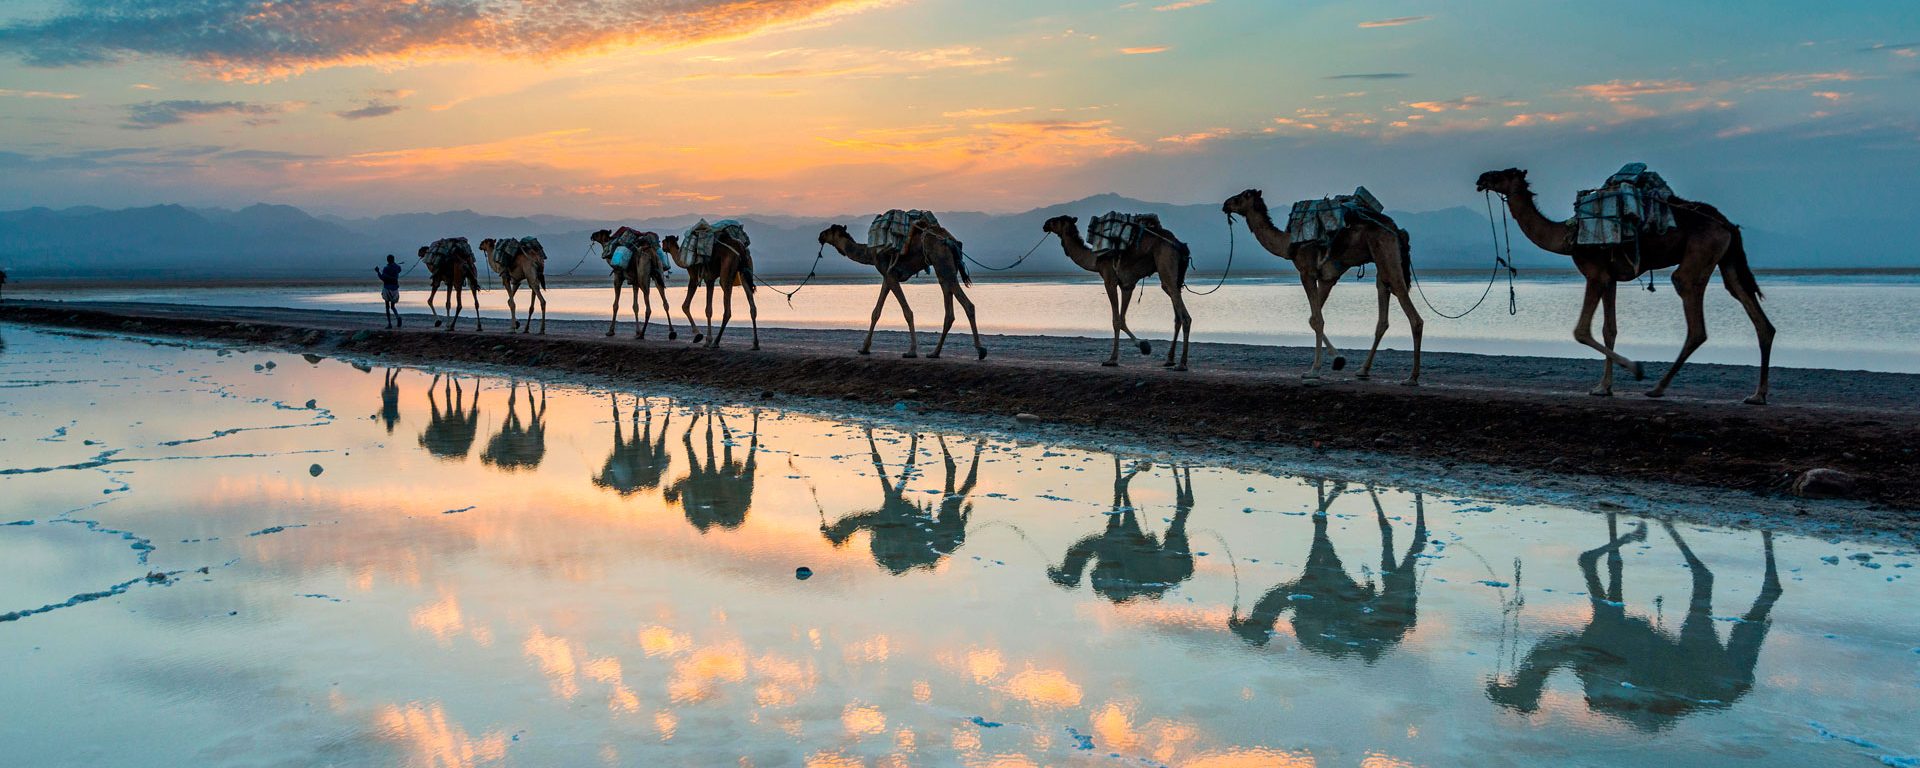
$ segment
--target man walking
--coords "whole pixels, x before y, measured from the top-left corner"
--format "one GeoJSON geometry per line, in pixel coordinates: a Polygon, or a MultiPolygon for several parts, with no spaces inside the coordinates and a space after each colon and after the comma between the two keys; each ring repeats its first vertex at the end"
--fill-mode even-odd
{"type": "Polygon", "coordinates": [[[397,307],[399,296],[399,280],[402,270],[396,263],[393,255],[389,254],[386,258],[386,266],[374,269],[382,284],[381,295],[384,305],[384,318],[389,329],[404,325],[397,307]]]}

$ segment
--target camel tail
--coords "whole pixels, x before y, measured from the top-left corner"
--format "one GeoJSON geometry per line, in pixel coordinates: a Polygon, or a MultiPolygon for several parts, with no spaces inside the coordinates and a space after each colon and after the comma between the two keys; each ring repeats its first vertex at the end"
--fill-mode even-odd
{"type": "Polygon", "coordinates": [[[969,287],[973,285],[970,274],[967,267],[963,244],[959,241],[955,240],[952,244],[959,277],[964,286],[969,287]]]}
{"type": "Polygon", "coordinates": [[[1404,275],[1411,275],[1411,258],[1410,235],[1406,229],[1396,229],[1399,244],[1401,265],[1404,275]]]}
{"type": "Polygon", "coordinates": [[[1744,242],[1741,230],[1735,225],[1729,246],[1721,265],[1731,279],[1737,280],[1745,290],[1749,291],[1757,299],[1763,299],[1764,295],[1748,262],[1748,258],[1744,248],[1744,242]]]}

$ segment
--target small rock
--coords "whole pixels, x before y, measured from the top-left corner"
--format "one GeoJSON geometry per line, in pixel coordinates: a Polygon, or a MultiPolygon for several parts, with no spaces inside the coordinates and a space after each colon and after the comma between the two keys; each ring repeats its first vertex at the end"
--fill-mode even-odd
{"type": "Polygon", "coordinates": [[[808,579],[814,574],[811,568],[804,566],[796,568],[795,575],[795,579],[804,581],[808,579]]]}
{"type": "Polygon", "coordinates": [[[264,367],[268,369],[273,369],[277,367],[277,364],[273,361],[270,360],[264,363],[264,367]]]}
{"type": "Polygon", "coordinates": [[[1856,482],[1852,475],[1837,470],[1822,468],[1815,468],[1802,473],[1794,482],[1792,488],[1794,494],[1802,497],[1817,498],[1831,498],[1851,495],[1855,490],[1856,482]]]}
{"type": "Polygon", "coordinates": [[[316,477],[320,476],[324,470],[320,464],[315,463],[310,466],[309,471],[311,476],[316,477]]]}
{"type": "Polygon", "coordinates": [[[1015,415],[1016,420],[1023,423],[1037,423],[1041,420],[1039,416],[1032,413],[1022,412],[1015,415]]]}
{"type": "Polygon", "coordinates": [[[317,405],[317,399],[310,399],[305,402],[305,408],[310,409],[316,409],[317,405]]]}

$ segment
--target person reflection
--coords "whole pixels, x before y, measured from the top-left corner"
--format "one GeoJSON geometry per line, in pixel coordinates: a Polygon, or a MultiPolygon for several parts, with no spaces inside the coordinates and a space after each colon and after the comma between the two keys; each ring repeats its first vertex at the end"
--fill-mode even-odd
{"type": "Polygon", "coordinates": [[[1130,494],[1130,485],[1136,474],[1152,465],[1142,461],[1123,471],[1120,457],[1114,455],[1115,475],[1112,504],[1103,533],[1085,537],[1069,547],[1061,566],[1048,568],[1048,576],[1061,587],[1077,588],[1090,563],[1093,591],[1117,604],[1138,598],[1157,599],[1193,574],[1193,560],[1185,527],[1193,505],[1190,470],[1173,469],[1176,492],[1176,510],[1163,540],[1142,531],[1130,494]]]}
{"type": "Polygon", "coordinates": [[[918,434],[911,435],[905,465],[895,483],[891,483],[870,427],[866,431],[870,454],[883,494],[882,505],[875,510],[849,515],[829,526],[822,520],[821,534],[838,549],[860,530],[870,531],[869,542],[875,563],[897,576],[916,568],[931,569],[965,542],[966,528],[974,507],[969,497],[976,486],[983,439],[977,439],[966,477],[956,486],[958,467],[942,435],[938,437],[945,468],[944,494],[938,505],[905,499],[906,486],[911,478],[918,453],[918,434]]]}
{"type": "Polygon", "coordinates": [[[743,464],[735,459],[733,433],[727,428],[724,414],[707,405],[702,413],[697,411],[683,434],[683,444],[689,467],[688,474],[668,486],[662,493],[666,502],[679,505],[689,522],[704,534],[713,528],[736,529],[744,523],[750,507],[757,464],[759,409],[752,411],[753,429],[743,464]],[[696,455],[692,434],[704,414],[706,418],[704,464],[696,455]],[[714,440],[714,426],[717,421],[722,434],[722,445],[717,464],[714,440]]]}
{"type": "Polygon", "coordinates": [[[598,475],[593,480],[594,486],[615,491],[623,498],[642,491],[658,488],[672,460],[666,442],[667,430],[670,426],[670,410],[663,419],[662,430],[657,440],[652,436],[652,408],[638,394],[630,412],[631,424],[630,437],[624,432],[616,395],[609,393],[613,413],[614,445],[598,475]],[[643,409],[646,415],[643,423],[641,416],[643,409]]]}
{"type": "Polygon", "coordinates": [[[517,410],[517,401],[521,384],[516,381],[509,385],[509,405],[506,417],[497,433],[491,437],[480,458],[483,463],[510,472],[537,468],[545,454],[545,425],[543,420],[546,407],[546,394],[543,383],[540,387],[539,399],[535,400],[532,382],[525,385],[530,406],[530,420],[523,423],[517,410]]]}
{"type": "Polygon", "coordinates": [[[430,404],[430,421],[419,437],[418,444],[436,458],[449,461],[460,461],[466,458],[476,438],[479,418],[479,395],[477,390],[470,405],[466,401],[462,385],[456,376],[448,375],[442,398],[436,398],[435,391],[441,387],[441,375],[436,373],[427,391],[430,404]],[[446,411],[442,411],[441,399],[446,400],[446,411]]]}
{"type": "Polygon", "coordinates": [[[1374,487],[1366,489],[1373,503],[1381,539],[1379,583],[1359,584],[1348,574],[1329,536],[1327,510],[1346,490],[1346,482],[1335,482],[1329,493],[1325,479],[1317,480],[1317,509],[1311,518],[1315,532],[1301,576],[1268,591],[1243,619],[1236,612],[1229,620],[1229,628],[1254,646],[1266,645],[1281,614],[1291,610],[1294,634],[1301,646],[1309,651],[1336,658],[1356,656],[1371,665],[1415,627],[1419,584],[1415,567],[1428,542],[1423,496],[1416,493],[1413,541],[1396,563],[1393,530],[1374,487]]]}
{"type": "Polygon", "coordinates": [[[1690,571],[1692,587],[1688,611],[1677,639],[1642,617],[1628,615],[1623,602],[1620,548],[1626,543],[1646,540],[1645,523],[1624,537],[1617,535],[1616,515],[1608,515],[1609,543],[1578,556],[1587,587],[1592,618],[1582,631],[1557,633],[1538,642],[1522,661],[1511,681],[1489,680],[1486,694],[1497,704],[1526,714],[1538,710],[1547,678],[1560,667],[1570,668],[1582,683],[1588,708],[1649,732],[1663,731],[1694,711],[1725,709],[1752,689],[1759,652],[1770,626],[1770,611],[1783,592],[1775,564],[1771,531],[1763,531],[1764,571],[1760,592],[1746,614],[1734,621],[1726,645],[1720,644],[1712,612],[1714,576],[1692,551],[1670,521],[1662,524],[1683,556],[1690,571]],[[1603,588],[1596,569],[1601,556],[1606,556],[1610,579],[1603,588]]]}
{"type": "Polygon", "coordinates": [[[399,368],[389,367],[385,373],[383,387],[381,393],[382,406],[380,417],[384,424],[387,434],[392,435],[400,419],[399,404],[399,389],[397,383],[400,372],[399,368]]]}

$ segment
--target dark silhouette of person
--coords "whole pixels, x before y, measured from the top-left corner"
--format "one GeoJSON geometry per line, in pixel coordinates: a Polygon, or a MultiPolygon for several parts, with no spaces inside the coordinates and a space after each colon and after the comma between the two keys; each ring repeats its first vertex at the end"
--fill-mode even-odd
{"type": "Polygon", "coordinates": [[[535,400],[531,382],[526,385],[530,408],[530,419],[523,423],[517,411],[517,397],[520,387],[519,381],[510,384],[509,408],[498,432],[491,437],[480,458],[483,463],[511,472],[537,468],[545,454],[545,426],[543,418],[546,407],[545,384],[541,384],[539,400],[535,400]]]}
{"type": "Polygon", "coordinates": [[[1586,580],[1591,613],[1588,625],[1579,631],[1563,631],[1542,639],[1529,651],[1510,681],[1490,680],[1486,689],[1488,697],[1499,705],[1527,714],[1537,710],[1547,679],[1561,666],[1572,669],[1583,687],[1588,708],[1649,733],[1660,732],[1693,712],[1726,709],[1752,689],[1759,654],[1770,625],[1770,611],[1782,593],[1775,563],[1771,532],[1762,532],[1765,565],[1761,590],[1747,613],[1734,623],[1725,646],[1720,643],[1712,613],[1713,575],[1691,550],[1669,520],[1662,523],[1690,568],[1692,585],[1689,607],[1677,639],[1642,617],[1629,615],[1623,603],[1620,546],[1647,538],[1644,522],[1626,537],[1618,536],[1615,515],[1609,515],[1609,543],[1579,555],[1578,562],[1586,580]],[[1603,587],[1597,572],[1597,562],[1603,554],[1608,560],[1609,582],[1603,587]]]}
{"type": "Polygon", "coordinates": [[[1370,666],[1405,637],[1416,625],[1419,582],[1415,564],[1429,542],[1422,496],[1416,494],[1414,539],[1402,557],[1396,562],[1392,528],[1374,488],[1368,486],[1381,536],[1379,582],[1359,583],[1348,574],[1328,534],[1328,507],[1346,491],[1346,482],[1336,482],[1328,493],[1326,480],[1320,479],[1316,488],[1318,508],[1311,518],[1315,532],[1301,576],[1268,591],[1243,619],[1235,608],[1228,627],[1254,646],[1266,645],[1281,614],[1292,611],[1292,625],[1296,639],[1305,650],[1335,658],[1357,656],[1370,666]]]}
{"type": "Polygon", "coordinates": [[[1114,455],[1115,477],[1112,506],[1103,532],[1085,537],[1070,546],[1060,566],[1048,568],[1048,576],[1061,587],[1076,588],[1091,565],[1092,590],[1112,602],[1121,603],[1138,598],[1157,599],[1193,574],[1193,560],[1185,527],[1193,505],[1190,472],[1175,467],[1176,511],[1163,539],[1142,531],[1130,494],[1130,483],[1139,472],[1152,466],[1142,461],[1123,471],[1120,456],[1114,455]]]}
{"type": "Polygon", "coordinates": [[[731,530],[744,524],[750,508],[757,465],[759,410],[753,410],[753,430],[743,463],[735,460],[733,452],[735,442],[724,418],[708,406],[706,410],[705,451],[706,457],[704,463],[696,456],[692,432],[703,414],[697,412],[683,434],[683,443],[689,467],[689,473],[664,489],[663,496],[668,503],[679,505],[689,522],[703,534],[716,527],[731,530]],[[723,437],[723,444],[718,455],[714,445],[714,426],[718,421],[723,437]]]}
{"type": "Polygon", "coordinates": [[[401,369],[389,367],[385,374],[381,394],[382,406],[380,417],[384,424],[387,434],[393,434],[396,426],[401,419],[399,409],[399,390],[397,382],[401,369]]]}
{"type": "Polygon", "coordinates": [[[430,405],[430,421],[419,437],[419,445],[436,458],[449,461],[461,461],[467,457],[476,438],[479,422],[479,394],[477,390],[470,405],[466,403],[463,389],[457,377],[449,375],[443,394],[447,401],[447,409],[443,412],[439,401],[435,397],[436,388],[440,387],[441,376],[436,374],[428,390],[430,405]]]}
{"type": "Polygon", "coordinates": [[[657,442],[652,433],[652,414],[650,406],[645,407],[646,419],[642,422],[643,399],[636,394],[634,407],[630,410],[631,436],[624,432],[616,395],[609,394],[613,414],[614,446],[593,481],[595,486],[613,491],[624,498],[642,491],[660,487],[665,473],[672,461],[666,442],[667,431],[670,426],[670,411],[664,419],[657,442]]]}
{"type": "Polygon", "coordinates": [[[905,464],[896,482],[889,483],[887,472],[870,428],[866,429],[870,455],[884,496],[880,508],[847,516],[829,526],[822,521],[821,533],[837,548],[843,545],[858,531],[867,530],[874,562],[896,576],[917,568],[932,568],[963,545],[973,505],[969,497],[977,484],[982,440],[977,440],[966,478],[955,486],[958,469],[943,436],[938,437],[945,468],[944,494],[939,504],[916,502],[904,497],[918,454],[918,434],[912,434],[905,464]]]}

